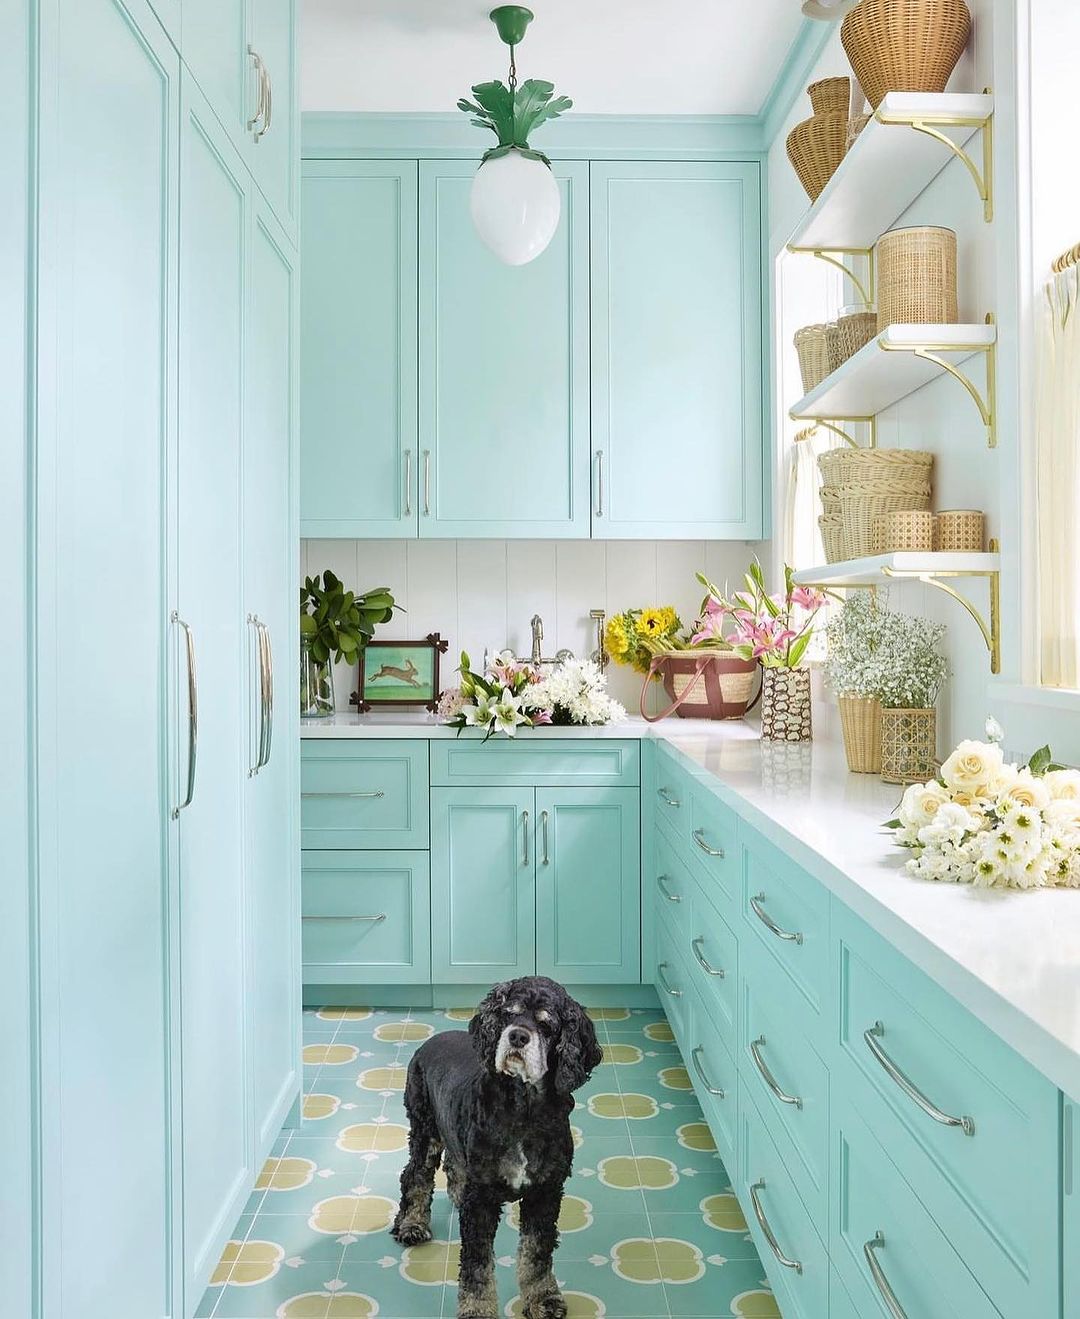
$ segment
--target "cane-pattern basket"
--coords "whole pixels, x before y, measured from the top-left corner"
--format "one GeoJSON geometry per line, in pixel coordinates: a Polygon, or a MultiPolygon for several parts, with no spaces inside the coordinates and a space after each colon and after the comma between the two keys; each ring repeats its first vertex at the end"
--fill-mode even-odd
{"type": "Polygon", "coordinates": [[[933,549],[938,551],[955,552],[982,552],[985,540],[985,514],[977,510],[943,510],[935,516],[933,528],[933,549]]]}
{"type": "Polygon", "coordinates": [[[954,231],[936,226],[919,226],[892,230],[882,235],[876,245],[878,330],[883,330],[893,324],[955,324],[958,319],[957,272],[957,239],[954,231]]]}
{"type": "Polygon", "coordinates": [[[882,740],[881,761],[881,777],[886,782],[900,784],[928,781],[936,775],[938,768],[936,710],[932,709],[883,709],[881,725],[882,740]]]}

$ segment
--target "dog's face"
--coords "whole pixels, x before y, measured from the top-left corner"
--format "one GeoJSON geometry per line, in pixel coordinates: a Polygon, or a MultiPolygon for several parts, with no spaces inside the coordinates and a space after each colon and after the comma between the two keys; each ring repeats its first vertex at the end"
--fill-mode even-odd
{"type": "Polygon", "coordinates": [[[493,986],[468,1026],[486,1070],[538,1086],[550,1072],[556,1091],[567,1095],[584,1083],[602,1058],[592,1023],[582,1008],[559,984],[545,977],[526,977],[493,986]]]}

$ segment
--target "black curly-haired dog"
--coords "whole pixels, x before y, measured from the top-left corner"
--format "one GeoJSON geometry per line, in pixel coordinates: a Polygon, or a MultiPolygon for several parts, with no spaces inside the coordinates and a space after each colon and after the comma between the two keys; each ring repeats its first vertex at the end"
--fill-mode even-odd
{"type": "Polygon", "coordinates": [[[404,1099],[410,1122],[409,1159],[401,1178],[401,1203],[391,1232],[403,1246],[431,1240],[430,1216],[435,1174],[443,1159],[449,1193],[460,1215],[459,1319],[496,1319],[499,1314],[494,1271],[493,1243],[504,1203],[520,1200],[520,1239],[517,1267],[525,1319],[564,1319],[567,1310],[551,1268],[564,1183],[571,1171],[573,1148],[569,1116],[575,1104],[571,1096],[603,1059],[593,1025],[580,1005],[557,982],[535,975],[495,985],[471,1018],[468,1032],[446,1031],[423,1043],[409,1063],[404,1099]]]}

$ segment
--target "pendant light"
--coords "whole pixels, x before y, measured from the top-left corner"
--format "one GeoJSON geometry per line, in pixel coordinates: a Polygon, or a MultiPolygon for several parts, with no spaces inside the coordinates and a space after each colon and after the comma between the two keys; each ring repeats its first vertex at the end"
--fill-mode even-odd
{"type": "Polygon", "coordinates": [[[509,265],[524,265],[539,256],[551,242],[558,226],[561,208],[560,190],[547,157],[529,145],[528,136],[536,126],[570,108],[573,103],[566,97],[553,98],[554,86],[549,82],[529,78],[518,88],[515,50],[534,14],[520,5],[503,5],[491,11],[490,17],[510,53],[508,80],[473,85],[474,101],[460,99],[457,107],[471,116],[471,123],[494,132],[499,144],[484,154],[470,193],[470,213],[479,237],[500,260],[509,265]]]}

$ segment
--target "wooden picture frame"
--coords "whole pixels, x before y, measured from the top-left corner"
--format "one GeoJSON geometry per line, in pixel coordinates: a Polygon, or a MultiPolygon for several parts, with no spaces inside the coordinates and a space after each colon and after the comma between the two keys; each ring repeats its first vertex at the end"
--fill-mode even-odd
{"type": "Polygon", "coordinates": [[[440,656],[448,649],[448,642],[436,632],[427,635],[424,640],[410,641],[372,640],[362,651],[359,662],[359,684],[349,701],[363,714],[376,709],[422,707],[433,713],[437,710],[440,693],[440,656]]]}

